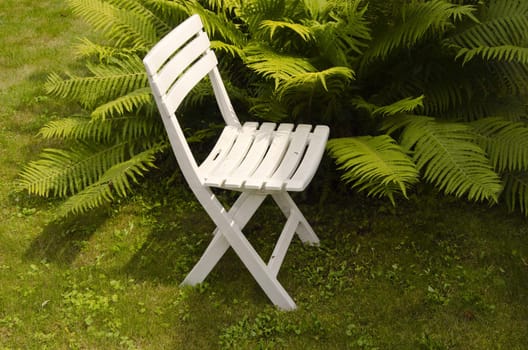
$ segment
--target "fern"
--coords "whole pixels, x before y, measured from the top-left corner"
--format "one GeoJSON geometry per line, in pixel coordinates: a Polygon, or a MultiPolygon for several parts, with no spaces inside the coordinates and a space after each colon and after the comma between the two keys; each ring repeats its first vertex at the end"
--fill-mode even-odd
{"type": "Polygon", "coordinates": [[[283,98],[291,94],[298,94],[304,91],[313,91],[321,87],[327,92],[331,93],[337,93],[344,90],[348,81],[353,80],[354,76],[354,72],[350,68],[344,67],[334,67],[318,72],[309,72],[297,74],[288,79],[276,89],[279,99],[283,98]]]}
{"type": "Polygon", "coordinates": [[[442,33],[452,27],[453,20],[458,20],[464,16],[473,17],[473,7],[469,6],[455,5],[443,0],[434,0],[426,2],[416,1],[412,1],[402,5],[401,13],[401,17],[397,23],[391,27],[384,30],[380,35],[376,36],[374,40],[362,59],[365,65],[375,58],[386,59],[395,49],[402,48],[409,48],[413,46],[428,35],[435,33],[442,33]]]}
{"type": "Polygon", "coordinates": [[[53,73],[49,76],[45,86],[47,93],[62,98],[77,99],[87,108],[92,108],[102,99],[108,101],[120,96],[127,94],[137,89],[146,87],[148,82],[140,57],[132,56],[125,59],[112,59],[111,64],[106,64],[96,65],[88,64],[87,67],[93,76],[83,77],[79,77],[71,75],[65,79],[57,74],[53,73]]]}
{"type": "Polygon", "coordinates": [[[525,172],[521,173],[508,173],[504,174],[505,181],[504,190],[502,195],[505,199],[506,203],[511,211],[518,209],[526,216],[528,216],[528,174],[525,172]]]}
{"type": "Polygon", "coordinates": [[[79,142],[69,150],[55,149],[47,149],[42,152],[39,160],[31,162],[23,169],[20,175],[19,187],[26,190],[31,193],[43,196],[49,196],[50,194],[63,197],[81,190],[85,187],[96,182],[105,171],[116,164],[123,162],[126,158],[126,151],[130,144],[126,143],[107,145],[91,145],[79,142]]]}
{"type": "Polygon", "coordinates": [[[528,48],[525,47],[527,38],[528,26],[528,6],[525,1],[491,1],[483,19],[468,29],[448,39],[458,51],[457,58],[462,57],[464,64],[478,56],[486,60],[493,60],[511,62],[515,62],[524,64],[528,63],[528,48]]]}
{"type": "Polygon", "coordinates": [[[481,46],[471,49],[465,48],[461,48],[455,58],[464,57],[463,63],[468,62],[476,56],[480,56],[486,60],[496,60],[501,61],[514,62],[524,64],[528,64],[528,48],[520,47],[512,45],[500,45],[492,47],[481,46]]]}
{"type": "Polygon", "coordinates": [[[140,109],[146,106],[153,106],[153,104],[150,89],[146,87],[140,88],[99,106],[91,113],[93,119],[104,119],[110,116],[118,115],[122,115],[128,112],[132,112],[140,109]]]}
{"type": "Polygon", "coordinates": [[[99,206],[112,201],[117,194],[120,197],[126,197],[131,190],[131,181],[137,183],[138,181],[138,176],[142,176],[150,168],[155,167],[154,163],[156,154],[162,150],[165,146],[159,145],[149,149],[113,166],[105,171],[96,182],[86,187],[80,192],[72,196],[61,206],[59,215],[64,216],[71,214],[77,214],[99,206]]]}
{"type": "Polygon", "coordinates": [[[246,58],[243,49],[235,45],[226,43],[221,41],[214,40],[212,41],[211,42],[211,48],[216,52],[225,52],[229,54],[234,57],[238,57],[242,59],[246,58]]]}
{"type": "Polygon", "coordinates": [[[83,141],[93,143],[109,143],[113,141],[124,140],[151,140],[155,142],[163,135],[164,129],[158,119],[154,121],[150,118],[137,116],[128,116],[116,117],[109,119],[92,119],[88,117],[77,116],[75,117],[65,118],[49,122],[39,130],[39,135],[47,139],[58,139],[83,141]]]}
{"type": "Polygon", "coordinates": [[[434,184],[447,194],[453,194],[458,197],[466,196],[471,200],[488,200],[496,202],[502,187],[498,175],[493,171],[484,151],[474,142],[475,136],[469,127],[461,123],[444,123],[435,121],[434,118],[422,116],[401,116],[387,122],[386,126],[390,132],[403,127],[401,144],[404,149],[413,150],[413,158],[418,169],[423,172],[423,178],[434,184]]]}
{"type": "Polygon", "coordinates": [[[481,144],[488,154],[495,169],[500,172],[511,172],[528,170],[528,127],[525,123],[519,122],[514,122],[496,117],[492,117],[474,121],[471,125],[479,135],[481,144]]]}
{"type": "Polygon", "coordinates": [[[394,193],[401,193],[407,198],[407,189],[418,181],[418,172],[414,164],[401,147],[388,135],[375,136],[377,137],[366,136],[362,137],[333,139],[328,142],[328,148],[331,156],[335,158],[339,168],[344,171],[343,180],[349,183],[360,191],[367,191],[368,195],[379,196],[387,196],[394,205],[394,193]]]}
{"type": "MultiPolygon", "coordinates": [[[[269,39],[273,40],[274,35],[277,30],[288,29],[294,33],[298,35],[299,38],[306,42],[312,40],[313,34],[311,28],[301,24],[288,21],[267,20],[263,20],[260,24],[260,28],[264,30],[269,32],[269,39]]],[[[295,40],[294,38],[291,39],[295,40]]]]}
{"type": "Polygon", "coordinates": [[[278,86],[280,81],[286,81],[292,77],[309,72],[316,72],[317,70],[310,61],[310,60],[306,58],[280,54],[273,51],[268,48],[261,46],[253,45],[245,49],[246,55],[246,63],[249,68],[253,69],[256,73],[261,75],[266,78],[271,78],[275,80],[276,87],[278,86]]]}
{"type": "Polygon", "coordinates": [[[251,33],[258,33],[260,23],[264,20],[275,19],[279,19],[287,13],[293,13],[293,11],[287,12],[287,0],[257,0],[255,1],[241,1],[241,6],[236,10],[237,14],[248,26],[251,33]]]}
{"type": "Polygon", "coordinates": [[[352,102],[356,108],[365,110],[369,112],[372,116],[393,116],[402,113],[412,112],[413,111],[420,107],[424,107],[423,106],[424,95],[414,98],[408,97],[395,102],[389,105],[383,106],[378,106],[374,104],[368,102],[359,96],[352,99],[352,102]]]}
{"type": "Polygon", "coordinates": [[[124,0],[117,2],[98,0],[68,0],[75,14],[81,17],[110,40],[118,47],[131,47],[141,49],[145,51],[157,42],[159,31],[168,31],[170,28],[164,23],[158,20],[152,13],[142,6],[135,0],[124,0]]]}
{"type": "Polygon", "coordinates": [[[93,121],[90,117],[82,116],[75,116],[52,121],[43,126],[39,131],[39,135],[46,139],[65,139],[101,142],[106,142],[111,140],[113,130],[111,122],[99,121],[93,121]]]}
{"type": "Polygon", "coordinates": [[[495,84],[495,90],[504,95],[524,95],[528,94],[528,65],[524,65],[516,62],[498,62],[487,68],[490,70],[490,74],[493,79],[489,84],[495,84]]]}
{"type": "Polygon", "coordinates": [[[138,50],[133,49],[129,48],[119,48],[114,46],[108,45],[104,45],[97,43],[93,42],[87,38],[82,38],[78,44],[74,46],[74,50],[77,56],[83,58],[90,58],[94,57],[100,62],[106,62],[111,61],[112,58],[121,58],[130,56],[138,53],[138,50]]]}

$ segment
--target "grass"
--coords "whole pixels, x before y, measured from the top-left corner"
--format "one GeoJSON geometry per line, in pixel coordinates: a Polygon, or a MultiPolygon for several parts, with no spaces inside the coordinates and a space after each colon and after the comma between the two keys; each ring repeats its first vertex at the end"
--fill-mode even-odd
{"type": "MultiPolygon", "coordinates": [[[[306,247],[295,240],[278,277],[299,305],[297,311],[284,313],[275,310],[233,253],[229,251],[204,284],[196,288],[179,288],[179,284],[206,246],[213,226],[178,176],[171,185],[154,173],[128,201],[81,216],[67,219],[56,219],[57,201],[29,197],[14,190],[16,177],[22,166],[47,145],[34,136],[45,122],[67,114],[73,107],[46,97],[41,87],[48,72],[77,66],[70,48],[76,37],[83,35],[88,29],[72,17],[63,0],[2,0],[0,8],[0,144],[0,349],[267,349],[528,349],[528,227],[525,219],[498,209],[439,198],[433,193],[425,193],[394,208],[380,202],[336,194],[323,205],[297,198],[322,241],[320,248],[306,247]]],[[[264,255],[269,253],[281,226],[279,211],[267,204],[247,228],[248,237],[264,255]]],[[[315,198],[319,193],[310,193],[307,198],[315,198]]]]}

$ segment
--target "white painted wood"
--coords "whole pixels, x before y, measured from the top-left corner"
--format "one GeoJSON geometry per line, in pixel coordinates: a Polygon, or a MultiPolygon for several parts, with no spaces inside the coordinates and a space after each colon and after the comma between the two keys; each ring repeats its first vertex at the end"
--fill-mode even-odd
{"type": "Polygon", "coordinates": [[[286,223],[276,244],[269,260],[268,265],[271,273],[276,277],[282,264],[292,239],[296,230],[297,225],[299,225],[299,221],[294,212],[288,218],[286,223]]]}
{"type": "Polygon", "coordinates": [[[219,72],[216,66],[209,74],[209,76],[215,95],[219,108],[224,119],[227,125],[233,125],[240,126],[240,123],[237,117],[228,95],[225,87],[222,80],[219,72]]]}
{"type": "Polygon", "coordinates": [[[294,124],[280,124],[276,132],[274,133],[271,145],[266,155],[261,163],[255,171],[246,181],[244,187],[250,189],[261,190],[270,177],[280,164],[283,159],[291,138],[291,132],[294,128],[294,124]]]}
{"type": "Polygon", "coordinates": [[[319,245],[319,239],[310,225],[300,210],[287,192],[282,191],[272,193],[272,197],[279,207],[283,213],[286,218],[288,218],[292,215],[295,215],[299,222],[299,224],[296,228],[296,232],[303,243],[307,243],[313,245],[319,245]]]}
{"type": "Polygon", "coordinates": [[[324,153],[325,147],[329,134],[329,127],[320,125],[315,128],[314,132],[310,136],[310,141],[301,163],[295,171],[295,174],[290,179],[286,181],[286,190],[291,191],[303,191],[311,181],[317,170],[320,162],[324,153]]]}
{"type": "Polygon", "coordinates": [[[209,49],[210,43],[205,32],[199,32],[197,36],[191,41],[177,52],[173,58],[160,69],[159,73],[154,76],[154,80],[158,85],[161,92],[168,92],[169,89],[184,71],[189,66],[209,49]]]}
{"type": "MultiPolygon", "coordinates": [[[[183,281],[181,285],[195,285],[203,282],[207,276],[225,253],[230,246],[223,234],[222,234],[217,227],[213,233],[213,239],[200,259],[183,281]]],[[[238,198],[229,211],[229,214],[241,230],[244,228],[250,219],[265,199],[267,195],[263,194],[250,194],[244,191],[238,198]]]]}
{"type": "Polygon", "coordinates": [[[280,309],[289,310],[296,308],[296,304],[276,278],[295,232],[303,242],[317,244],[319,240],[314,231],[286,191],[299,191],[304,189],[314,176],[324,151],[328,134],[328,127],[317,125],[313,131],[310,125],[279,124],[247,122],[241,127],[217,68],[216,55],[209,49],[210,45],[199,16],[193,15],[161,40],[144,58],[144,63],[155,100],[161,115],[173,151],[190,188],[216,226],[212,240],[200,259],[181,284],[194,285],[203,281],[225,253],[229,247],[233,249],[271,301],[280,309]],[[188,93],[204,76],[209,76],[219,108],[226,125],[213,149],[203,163],[198,167],[175,114],[178,107],[188,93]],[[243,234],[242,230],[264,200],[270,193],[286,218],[286,222],[268,264],[264,262],[243,234]],[[242,193],[230,209],[226,210],[212,192],[211,187],[236,190],[242,193]]]}
{"type": "Polygon", "coordinates": [[[197,15],[193,15],[160,40],[149,52],[143,60],[149,74],[153,76],[156,75],[162,65],[183,45],[196,34],[202,30],[203,26],[200,17],[197,15]]]}
{"type": "Polygon", "coordinates": [[[226,179],[238,166],[245,158],[250,148],[254,138],[255,132],[259,123],[249,122],[242,127],[233,146],[229,152],[215,168],[211,169],[210,174],[207,174],[205,178],[205,184],[209,186],[221,187],[226,179]]]}
{"type": "Polygon", "coordinates": [[[292,175],[303,156],[308,142],[309,136],[312,126],[310,125],[298,125],[294,133],[292,139],[280,166],[273,174],[270,180],[266,182],[265,189],[270,190],[282,190],[286,180],[292,175]]]}
{"type": "Polygon", "coordinates": [[[231,149],[238,135],[239,131],[239,127],[233,126],[228,126],[224,128],[219,138],[211,152],[206,159],[202,163],[199,168],[201,174],[204,178],[210,173],[211,169],[214,169],[227,155],[231,149]]]}
{"type": "Polygon", "coordinates": [[[254,134],[253,142],[251,146],[243,160],[237,168],[229,174],[224,184],[226,188],[240,189],[250,174],[252,174],[261,163],[269,148],[272,139],[274,128],[275,130],[276,124],[274,123],[264,123],[254,134]]]}
{"type": "Polygon", "coordinates": [[[202,80],[217,63],[216,57],[212,51],[209,51],[196,62],[174,83],[167,93],[165,100],[165,104],[170,107],[168,108],[173,114],[186,96],[199,81],[202,80]]]}

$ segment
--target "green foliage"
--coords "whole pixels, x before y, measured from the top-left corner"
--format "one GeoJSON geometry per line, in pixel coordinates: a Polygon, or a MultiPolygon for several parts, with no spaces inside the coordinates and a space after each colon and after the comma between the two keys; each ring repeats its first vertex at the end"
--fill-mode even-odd
{"type": "MultiPolygon", "coordinates": [[[[386,196],[394,203],[398,193],[405,197],[419,178],[448,194],[473,200],[497,201],[503,197],[509,206],[528,214],[528,202],[522,177],[528,170],[526,103],[528,91],[528,3],[524,1],[479,1],[415,0],[409,1],[261,0],[241,1],[125,0],[69,0],[73,10],[105,37],[100,43],[84,39],[76,49],[86,60],[87,74],[83,76],[51,74],[46,85],[47,91],[54,96],[76,100],[86,110],[86,114],[52,121],[41,130],[41,136],[73,142],[71,151],[46,151],[39,161],[30,163],[21,175],[21,186],[34,193],[68,195],[92,191],[105,194],[88,206],[72,206],[80,211],[130,191],[129,185],[100,191],[105,171],[126,169],[118,165],[164,142],[164,132],[154,109],[140,59],[156,41],[192,13],[199,13],[218,55],[223,77],[242,119],[251,114],[263,120],[325,123],[331,127],[333,140],[329,144],[330,153],[336,160],[345,181],[356,189],[378,196],[386,196]],[[82,154],[107,149],[125,143],[132,150],[119,158],[113,156],[96,172],[79,165],[70,169],[58,154],[82,154]],[[93,151],[84,149],[89,144],[93,151]]],[[[216,123],[210,105],[213,101],[208,81],[198,85],[183,106],[182,115],[212,115],[192,124],[212,125],[216,123]]],[[[143,173],[153,164],[148,157],[138,160],[143,173]]],[[[194,134],[200,140],[211,133],[207,129],[194,134]]]]}
{"type": "Polygon", "coordinates": [[[455,5],[443,0],[435,0],[431,1],[411,1],[403,3],[400,11],[373,40],[368,49],[363,56],[363,60],[367,62],[375,58],[386,59],[395,50],[404,48],[409,49],[428,36],[434,36],[440,34],[453,25],[453,20],[459,20],[465,17],[469,17],[473,18],[473,8],[470,6],[465,6],[455,5]]]}
{"type": "Polygon", "coordinates": [[[394,121],[392,129],[404,127],[401,139],[401,144],[404,149],[413,150],[413,159],[418,169],[423,171],[425,179],[433,183],[447,194],[454,194],[458,197],[465,195],[471,200],[488,200],[496,202],[502,188],[498,175],[493,171],[484,151],[474,142],[475,136],[467,125],[460,123],[437,122],[433,118],[413,115],[401,117],[394,121]]]}
{"type": "Polygon", "coordinates": [[[331,156],[335,158],[336,162],[345,173],[342,178],[347,182],[351,182],[360,191],[366,190],[369,195],[381,196],[386,194],[394,204],[394,193],[402,192],[406,197],[406,190],[418,181],[418,172],[415,165],[400,146],[389,135],[382,135],[375,137],[366,136],[351,138],[338,138],[329,141],[328,148],[331,156]]]}

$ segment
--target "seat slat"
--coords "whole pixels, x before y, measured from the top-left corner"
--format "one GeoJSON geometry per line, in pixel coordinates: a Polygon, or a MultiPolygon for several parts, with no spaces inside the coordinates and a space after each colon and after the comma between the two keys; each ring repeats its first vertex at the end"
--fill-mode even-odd
{"type": "Polygon", "coordinates": [[[209,174],[205,174],[205,185],[220,187],[233,170],[236,169],[243,160],[249,150],[254,138],[255,132],[259,124],[255,122],[249,122],[244,124],[240,131],[234,144],[224,159],[214,168],[210,170],[209,174]]]}
{"type": "Polygon", "coordinates": [[[288,146],[294,125],[284,123],[286,124],[280,124],[277,130],[273,134],[272,142],[264,158],[256,170],[249,177],[244,184],[244,188],[251,189],[263,189],[265,179],[269,178],[281,163],[288,146]]]}
{"type": "Polygon", "coordinates": [[[183,100],[196,84],[216,66],[217,62],[215,54],[211,51],[207,51],[207,53],[191,66],[174,84],[163,99],[171,112],[175,111],[183,100]]]}
{"type": "Polygon", "coordinates": [[[166,65],[162,67],[158,74],[153,77],[154,81],[159,85],[159,90],[165,94],[170,87],[178,77],[188,66],[205,52],[209,48],[210,44],[209,40],[205,32],[200,32],[197,37],[191,41],[179,51],[175,55],[166,65]]]}
{"type": "Polygon", "coordinates": [[[282,190],[285,182],[295,171],[304,154],[312,126],[310,125],[301,124],[297,126],[287,151],[278,169],[273,174],[270,180],[266,181],[264,188],[272,190],[282,190]]]}
{"type": "Polygon", "coordinates": [[[207,157],[202,163],[199,168],[199,170],[202,175],[207,174],[222,161],[229,152],[234,143],[239,132],[240,127],[230,126],[226,126],[223,130],[218,140],[212,150],[207,157]]]}
{"type": "Polygon", "coordinates": [[[262,161],[270,145],[276,124],[274,123],[263,123],[260,128],[256,131],[252,145],[245,158],[236,170],[234,170],[230,176],[225,180],[224,186],[230,188],[241,188],[244,182],[251,173],[253,173],[262,161]]]}
{"type": "Polygon", "coordinates": [[[316,172],[324,152],[329,133],[329,128],[326,126],[316,126],[316,127],[310,137],[310,142],[306,150],[305,155],[291,179],[286,182],[286,190],[297,191],[303,191],[312,179],[316,172]]]}

